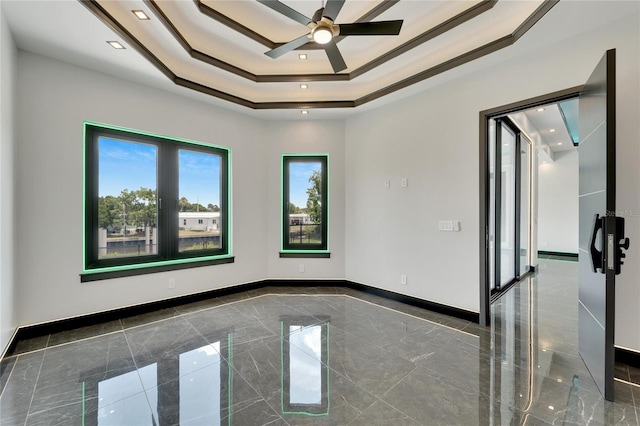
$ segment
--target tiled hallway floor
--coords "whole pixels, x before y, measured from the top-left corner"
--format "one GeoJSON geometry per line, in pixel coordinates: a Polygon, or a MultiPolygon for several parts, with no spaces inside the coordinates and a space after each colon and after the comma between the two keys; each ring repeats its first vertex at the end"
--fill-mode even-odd
{"type": "MultiPolygon", "coordinates": [[[[0,424],[9,425],[361,425],[446,425],[639,424],[640,386],[616,380],[616,403],[603,401],[577,352],[577,263],[542,260],[538,276],[515,287],[494,306],[492,329],[351,290],[339,288],[266,288],[94,326],[20,342],[14,352],[3,361],[0,424]]],[[[620,365],[616,374],[627,382],[640,382],[640,371],[620,365]]]]}

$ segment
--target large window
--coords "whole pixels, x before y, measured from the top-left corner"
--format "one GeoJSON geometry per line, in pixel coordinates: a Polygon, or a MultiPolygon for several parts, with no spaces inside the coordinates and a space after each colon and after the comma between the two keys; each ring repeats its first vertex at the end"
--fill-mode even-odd
{"type": "Polygon", "coordinates": [[[281,257],[329,257],[327,236],[328,222],[328,183],[327,168],[328,160],[326,155],[283,155],[282,160],[283,191],[282,204],[282,233],[281,257]]]}
{"type": "Polygon", "coordinates": [[[85,123],[85,236],[83,281],[93,280],[188,267],[230,262],[228,185],[229,149],[90,123],[85,123]]]}

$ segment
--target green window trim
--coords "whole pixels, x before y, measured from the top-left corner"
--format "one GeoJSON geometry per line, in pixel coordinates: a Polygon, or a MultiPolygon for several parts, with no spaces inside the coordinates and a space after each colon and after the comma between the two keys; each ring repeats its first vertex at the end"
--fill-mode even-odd
{"type": "MultiPolygon", "coordinates": [[[[80,275],[83,282],[137,275],[233,262],[231,238],[231,152],[229,148],[124,128],[86,121],[84,125],[83,213],[83,269],[80,275]],[[118,253],[114,256],[109,254],[109,238],[104,236],[106,225],[102,223],[100,207],[105,207],[106,196],[100,196],[100,143],[119,143],[132,150],[136,147],[151,148],[155,156],[151,175],[155,174],[155,189],[152,184],[149,189],[153,195],[147,199],[147,206],[151,206],[151,226],[146,219],[144,229],[151,228],[152,240],[142,243],[145,251],[136,254],[118,253]],[[179,198],[181,194],[180,178],[188,176],[192,168],[185,166],[180,170],[181,158],[190,156],[200,157],[216,162],[209,171],[213,178],[211,187],[217,198],[215,204],[210,204],[206,211],[201,209],[193,210],[216,218],[205,222],[210,228],[197,235],[203,242],[184,248],[182,221],[179,217],[181,210],[187,211],[179,198]]],[[[127,227],[132,228],[123,207],[121,237],[123,244],[127,245],[127,227]]],[[[200,206],[200,199],[188,206],[200,206]]],[[[201,241],[196,238],[184,241],[201,241]]],[[[197,217],[192,223],[198,224],[197,217]]],[[[131,192],[138,192],[135,187],[131,192]]],[[[148,233],[145,240],[150,240],[148,233]]]]}
{"type": "Polygon", "coordinates": [[[281,160],[281,186],[282,190],[281,207],[281,235],[280,258],[303,258],[307,257],[320,258],[330,258],[328,235],[329,223],[329,163],[328,154],[283,154],[281,160]],[[293,203],[292,190],[300,191],[300,186],[306,181],[310,184],[306,189],[307,198],[305,206],[297,206],[293,203]],[[292,182],[291,167],[298,168],[306,174],[299,176],[297,184],[292,182]],[[296,219],[291,215],[299,215],[296,219]]]}

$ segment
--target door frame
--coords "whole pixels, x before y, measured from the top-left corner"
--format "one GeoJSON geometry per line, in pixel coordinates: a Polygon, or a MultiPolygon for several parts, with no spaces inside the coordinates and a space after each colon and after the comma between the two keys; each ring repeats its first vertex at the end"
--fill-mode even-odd
{"type": "MultiPolygon", "coordinates": [[[[480,204],[479,227],[479,275],[480,307],[479,324],[485,326],[491,325],[490,310],[491,300],[489,278],[489,209],[490,205],[489,194],[489,143],[488,126],[489,120],[495,117],[578,97],[585,86],[581,85],[519,101],[486,110],[479,112],[479,198],[480,204]]],[[[532,152],[532,156],[536,154],[532,152]]]]}

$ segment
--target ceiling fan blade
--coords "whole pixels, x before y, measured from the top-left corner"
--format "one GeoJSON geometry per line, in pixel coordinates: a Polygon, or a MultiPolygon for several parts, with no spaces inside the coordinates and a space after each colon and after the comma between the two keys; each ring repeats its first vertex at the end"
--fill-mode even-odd
{"type": "Polygon", "coordinates": [[[309,22],[313,21],[309,18],[277,0],[258,0],[258,2],[292,19],[306,26],[309,22]]]}
{"type": "Polygon", "coordinates": [[[334,21],[339,13],[344,4],[345,0],[328,0],[324,8],[323,16],[324,16],[334,21]]]}
{"type": "Polygon", "coordinates": [[[279,57],[290,51],[291,51],[309,42],[310,40],[308,35],[304,35],[302,36],[282,45],[279,46],[269,51],[265,52],[266,55],[274,59],[279,57]]]}
{"type": "Polygon", "coordinates": [[[347,66],[334,40],[332,40],[328,43],[323,45],[327,55],[335,74],[347,68],[347,66]]]}
{"type": "Polygon", "coordinates": [[[339,34],[343,36],[356,35],[398,35],[403,24],[403,20],[397,20],[393,21],[385,21],[369,22],[346,24],[339,24],[339,34]]]}

